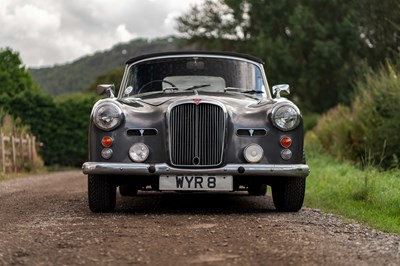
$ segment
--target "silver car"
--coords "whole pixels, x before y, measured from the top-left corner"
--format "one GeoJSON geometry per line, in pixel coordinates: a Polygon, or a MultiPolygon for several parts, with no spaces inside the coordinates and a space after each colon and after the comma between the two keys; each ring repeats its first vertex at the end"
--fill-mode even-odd
{"type": "Polygon", "coordinates": [[[128,60],[117,97],[113,85],[98,85],[98,94],[109,94],[107,98],[98,101],[94,106],[91,114],[89,132],[89,161],[83,164],[83,173],[88,174],[88,189],[89,207],[94,212],[109,212],[115,209],[117,186],[122,196],[135,196],[138,190],[173,191],[222,191],[231,192],[247,190],[250,195],[266,195],[267,186],[271,187],[274,204],[278,211],[298,211],[302,207],[309,168],[305,162],[303,147],[303,126],[301,113],[295,104],[281,96],[282,92],[289,93],[289,86],[285,84],[271,87],[276,96],[272,97],[261,59],[252,56],[227,52],[183,51],[144,55],[128,60]]]}

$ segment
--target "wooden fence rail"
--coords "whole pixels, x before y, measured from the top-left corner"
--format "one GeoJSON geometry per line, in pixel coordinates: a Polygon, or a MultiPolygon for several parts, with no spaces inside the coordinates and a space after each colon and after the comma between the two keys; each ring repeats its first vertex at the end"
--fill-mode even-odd
{"type": "Polygon", "coordinates": [[[36,152],[35,141],[35,137],[30,135],[16,136],[7,136],[0,132],[0,172],[5,173],[17,172],[25,170],[30,165],[32,165],[35,160],[36,152]]]}

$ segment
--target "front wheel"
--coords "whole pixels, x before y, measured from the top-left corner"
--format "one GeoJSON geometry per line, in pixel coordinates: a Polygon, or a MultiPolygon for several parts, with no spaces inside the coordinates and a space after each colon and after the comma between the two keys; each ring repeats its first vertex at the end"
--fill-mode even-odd
{"type": "Polygon", "coordinates": [[[273,201],[277,211],[286,212],[295,212],[299,211],[302,207],[305,195],[306,179],[305,177],[287,177],[275,182],[272,186],[272,195],[273,201]]]}
{"type": "Polygon", "coordinates": [[[116,203],[116,187],[111,180],[109,176],[97,175],[88,175],[88,191],[89,207],[91,211],[96,212],[111,212],[114,210],[116,203]]]}

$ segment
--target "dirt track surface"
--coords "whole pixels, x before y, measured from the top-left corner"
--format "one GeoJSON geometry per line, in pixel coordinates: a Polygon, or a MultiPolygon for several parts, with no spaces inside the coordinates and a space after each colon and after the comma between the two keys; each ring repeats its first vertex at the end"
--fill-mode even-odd
{"type": "Polygon", "coordinates": [[[368,229],[356,224],[348,224],[331,215],[323,213],[318,210],[305,208],[298,213],[275,213],[270,196],[260,197],[249,196],[245,193],[227,194],[186,194],[142,192],[133,198],[122,198],[118,196],[116,212],[111,214],[92,214],[87,206],[87,177],[77,171],[22,178],[0,182],[0,265],[400,265],[400,237],[368,229]]]}

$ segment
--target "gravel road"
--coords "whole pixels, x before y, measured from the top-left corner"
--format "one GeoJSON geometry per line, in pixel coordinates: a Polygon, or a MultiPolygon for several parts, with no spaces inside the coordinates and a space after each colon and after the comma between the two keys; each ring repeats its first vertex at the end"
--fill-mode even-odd
{"type": "Polygon", "coordinates": [[[260,197],[249,196],[245,193],[217,194],[192,194],[141,192],[134,198],[117,198],[116,212],[111,214],[92,214],[87,205],[87,178],[78,171],[72,171],[0,181],[0,265],[400,265],[400,236],[388,234],[366,228],[357,224],[349,224],[334,216],[315,209],[304,208],[298,213],[276,213],[270,196],[260,197]]]}

